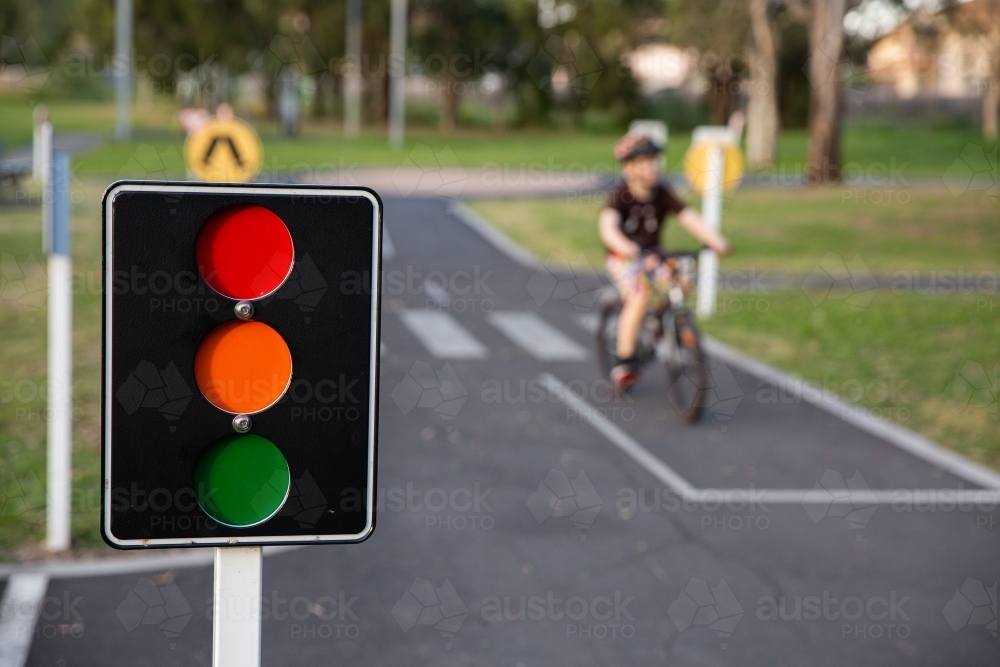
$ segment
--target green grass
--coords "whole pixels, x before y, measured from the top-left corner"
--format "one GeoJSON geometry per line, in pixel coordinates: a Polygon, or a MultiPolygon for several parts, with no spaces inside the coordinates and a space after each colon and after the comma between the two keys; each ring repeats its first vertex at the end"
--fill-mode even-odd
{"type": "Polygon", "coordinates": [[[824,294],[789,288],[761,294],[721,295],[717,315],[702,324],[706,332],[752,356],[813,381],[854,403],[918,432],[984,464],[1000,470],[1000,424],[997,420],[997,367],[1000,361],[1000,297],[960,296],[934,297],[878,292],[864,308],[850,305],[838,294],[823,300],[824,294]],[[988,388],[970,396],[968,387],[980,381],[988,388]]]}
{"type": "MultiPolygon", "coordinates": [[[[297,168],[322,166],[342,168],[401,165],[419,143],[431,147],[439,164],[474,169],[502,166],[516,168],[532,166],[556,170],[573,168],[599,172],[615,170],[610,151],[617,134],[566,129],[529,129],[504,131],[464,130],[446,136],[429,127],[409,127],[405,148],[389,149],[383,128],[371,127],[358,140],[345,140],[338,125],[330,121],[308,122],[299,138],[289,139],[279,136],[272,121],[255,121],[265,145],[265,172],[285,174],[297,168]]],[[[997,144],[986,144],[976,130],[860,125],[845,128],[843,148],[846,175],[873,185],[893,168],[900,177],[885,187],[900,188],[912,176],[941,176],[969,142],[991,152],[997,144]]],[[[171,99],[162,97],[136,106],[133,116],[136,129],[134,140],[117,144],[109,141],[74,160],[78,175],[183,177],[183,139],[175,117],[176,109],[171,99]]],[[[57,132],[90,132],[109,138],[114,120],[114,106],[109,101],[52,101],[47,103],[57,132]]],[[[752,177],[761,182],[785,182],[801,174],[805,160],[807,140],[804,130],[789,130],[780,135],[777,165],[752,177]]],[[[0,97],[0,139],[8,149],[30,143],[33,102],[25,97],[0,97]]],[[[679,173],[691,135],[673,132],[667,156],[668,170],[679,173]]]]}
{"type": "MultiPolygon", "coordinates": [[[[721,261],[723,270],[751,270],[809,274],[828,252],[849,261],[858,255],[871,272],[890,274],[897,271],[996,271],[1000,266],[1000,206],[981,192],[969,192],[956,197],[942,187],[910,190],[895,194],[896,203],[873,203],[873,191],[857,191],[846,188],[822,188],[803,190],[750,189],[739,191],[724,205],[723,230],[737,251],[721,261]]],[[[581,256],[592,266],[603,266],[604,251],[597,233],[596,221],[602,200],[601,196],[570,200],[556,199],[528,200],[481,200],[470,205],[514,239],[544,258],[556,254],[578,261],[581,256]]],[[[667,247],[691,247],[697,244],[675,223],[668,225],[667,247]]],[[[682,198],[698,208],[697,196],[689,193],[682,198]]]]}
{"type": "MultiPolygon", "coordinates": [[[[4,278],[0,301],[0,436],[0,496],[6,500],[0,507],[0,560],[35,550],[44,535],[44,494],[41,483],[45,480],[45,403],[46,361],[45,257],[41,254],[40,213],[38,207],[5,207],[0,214],[0,257],[4,278]]],[[[90,550],[101,544],[99,533],[100,443],[101,222],[100,198],[107,181],[89,179],[76,184],[83,201],[73,209],[74,311],[74,391],[72,536],[77,549],[90,550]]]]}
{"type": "MultiPolygon", "coordinates": [[[[1000,425],[997,420],[996,370],[1000,360],[1000,294],[996,290],[996,277],[1000,272],[1000,213],[996,201],[977,191],[954,197],[944,188],[911,191],[907,203],[889,204],[858,200],[854,191],[837,187],[809,190],[747,190],[737,192],[726,205],[722,227],[738,251],[722,259],[721,270],[766,273],[811,273],[829,252],[849,262],[858,255],[871,272],[887,274],[900,281],[915,276],[945,280],[957,272],[977,273],[986,279],[981,285],[992,292],[945,296],[922,296],[909,289],[891,289],[858,294],[848,303],[846,293],[807,292],[799,288],[761,290],[759,286],[742,293],[721,292],[716,316],[703,323],[707,332],[757,358],[829,388],[850,401],[915,430],[974,459],[1000,469],[1000,425]],[[985,386],[969,401],[960,394],[965,385],[959,373],[985,386]]],[[[603,266],[603,253],[595,226],[600,200],[582,201],[549,200],[477,201],[471,205],[500,229],[544,259],[603,266]]],[[[695,244],[676,224],[668,228],[668,246],[689,248],[695,244]]]]}

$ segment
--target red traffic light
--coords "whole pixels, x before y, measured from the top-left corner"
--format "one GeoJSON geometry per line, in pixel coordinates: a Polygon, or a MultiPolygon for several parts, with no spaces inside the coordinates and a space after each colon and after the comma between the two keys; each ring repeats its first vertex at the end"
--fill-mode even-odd
{"type": "Polygon", "coordinates": [[[249,205],[233,205],[218,211],[205,223],[196,241],[196,262],[206,283],[221,295],[237,300],[253,300],[265,297],[276,291],[291,273],[294,257],[292,238],[284,222],[274,213],[263,206],[249,205]]]}

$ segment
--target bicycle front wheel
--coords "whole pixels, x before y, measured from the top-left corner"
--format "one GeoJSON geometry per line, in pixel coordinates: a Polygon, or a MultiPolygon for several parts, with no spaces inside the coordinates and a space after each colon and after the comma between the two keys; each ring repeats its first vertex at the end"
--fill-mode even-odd
{"type": "Polygon", "coordinates": [[[601,308],[598,320],[596,340],[596,349],[599,366],[604,378],[609,378],[612,368],[617,364],[617,338],[618,322],[621,309],[621,302],[617,300],[603,304],[601,308]]]}
{"type": "Polygon", "coordinates": [[[668,397],[678,419],[684,423],[694,423],[700,418],[707,391],[707,370],[704,356],[700,342],[700,334],[691,315],[680,312],[674,319],[674,325],[671,329],[674,337],[672,348],[665,361],[667,374],[668,397]]]}

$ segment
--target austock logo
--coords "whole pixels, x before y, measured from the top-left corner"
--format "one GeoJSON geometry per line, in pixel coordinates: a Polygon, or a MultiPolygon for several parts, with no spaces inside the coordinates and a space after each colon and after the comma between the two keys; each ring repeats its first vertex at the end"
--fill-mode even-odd
{"type": "Polygon", "coordinates": [[[813,306],[817,307],[825,301],[842,300],[854,310],[859,312],[868,307],[875,295],[877,284],[874,276],[859,254],[847,261],[837,254],[828,251],[805,280],[802,286],[813,306]]]}
{"type": "MultiPolygon", "coordinates": [[[[855,496],[869,493],[871,489],[859,471],[855,472],[853,476],[847,479],[838,471],[827,469],[808,494],[807,498],[803,500],[802,505],[810,519],[816,524],[827,517],[843,517],[851,529],[858,530],[865,528],[878,508],[877,505],[855,496]]],[[[857,534],[857,539],[861,540],[861,535],[857,534]]]]}
{"type": "Polygon", "coordinates": [[[15,307],[31,315],[40,313],[45,304],[47,289],[47,285],[45,271],[40,262],[32,255],[28,255],[23,262],[18,260],[11,253],[1,253],[0,258],[0,302],[10,303],[15,307]]]}
{"type": "Polygon", "coordinates": [[[717,586],[711,587],[701,578],[692,578],[684,589],[668,608],[667,613],[678,632],[683,632],[692,626],[708,626],[720,640],[721,649],[726,649],[730,637],[743,616],[743,609],[725,580],[721,580],[717,586]]]}
{"type": "Polygon", "coordinates": [[[261,303],[265,304],[272,299],[293,301],[304,315],[304,322],[308,325],[311,321],[311,316],[327,291],[328,284],[309,255],[305,254],[295,261],[292,272],[279,290],[272,296],[261,303]]]}
{"type": "Polygon", "coordinates": [[[23,523],[36,526],[44,525],[46,502],[46,493],[44,487],[34,472],[29,472],[19,479],[11,470],[0,470],[0,516],[9,517],[15,517],[23,523]]]}
{"type": "Polygon", "coordinates": [[[994,148],[991,154],[987,154],[980,146],[967,143],[964,149],[956,158],[946,171],[943,177],[944,183],[953,196],[957,197],[968,191],[982,191],[991,197],[995,204],[998,200],[998,183],[1000,183],[1000,172],[998,172],[998,149],[994,148]]]}
{"type": "Polygon", "coordinates": [[[962,586],[946,604],[943,610],[943,614],[953,631],[957,633],[967,626],[983,626],[995,640],[998,636],[998,583],[994,582],[992,586],[988,588],[979,580],[970,577],[966,579],[962,586]]]}
{"type": "MultiPolygon", "coordinates": [[[[282,71],[288,68],[293,72],[296,80],[303,77],[317,74],[326,71],[325,60],[319,53],[316,47],[307,36],[296,40],[284,34],[277,34],[271,40],[267,47],[253,62],[252,71],[255,78],[262,88],[266,88],[273,84],[282,71]]],[[[292,21],[306,19],[303,14],[292,21]]],[[[292,26],[298,31],[299,26],[292,26]]]]}
{"type": "Polygon", "coordinates": [[[437,193],[457,197],[464,188],[469,178],[468,174],[462,166],[453,150],[446,144],[439,152],[424,144],[416,144],[403,161],[392,173],[391,180],[400,194],[405,197],[418,192],[437,193]]]}
{"type": "Polygon", "coordinates": [[[309,472],[305,471],[300,477],[292,480],[288,497],[277,516],[290,516],[302,529],[314,529],[328,507],[328,502],[309,472]]]}
{"type": "Polygon", "coordinates": [[[29,94],[35,94],[39,92],[51,74],[53,69],[32,36],[19,45],[14,37],[3,35],[0,39],[0,83],[11,85],[29,94]]]}
{"type": "Polygon", "coordinates": [[[156,625],[168,640],[171,649],[176,649],[177,639],[186,626],[193,613],[191,607],[173,579],[165,575],[154,579],[142,577],[135,585],[126,598],[117,606],[116,615],[129,634],[142,625],[156,625]]]}
{"type": "Polygon", "coordinates": [[[564,36],[550,35],[545,44],[528,64],[528,74],[540,90],[563,96],[570,91],[579,96],[585,96],[592,90],[603,71],[603,66],[596,53],[587,41],[574,32],[569,32],[564,36]]]}
{"type": "Polygon", "coordinates": [[[390,612],[404,634],[417,625],[429,625],[434,627],[445,640],[446,650],[452,647],[452,640],[461,628],[469,612],[466,606],[449,580],[445,579],[441,586],[435,587],[429,580],[417,577],[390,612]]]}
{"type": "Polygon", "coordinates": [[[391,395],[394,401],[405,416],[417,408],[432,408],[442,420],[451,421],[458,415],[468,397],[468,392],[449,363],[445,363],[439,370],[434,371],[428,362],[417,361],[409,371],[393,390],[391,395]]]}
{"type": "MultiPolygon", "coordinates": [[[[158,370],[152,362],[142,360],[115,393],[116,398],[129,417],[142,408],[158,409],[167,421],[177,421],[185,410],[193,395],[191,390],[181,375],[174,362],[170,362],[164,369],[158,370]]],[[[176,425],[170,425],[171,432],[176,432],[176,425]]]]}
{"type": "Polygon", "coordinates": [[[947,389],[946,394],[949,406],[953,413],[957,414],[971,407],[984,410],[995,422],[998,418],[998,396],[1000,396],[1000,384],[998,384],[998,372],[1000,365],[994,365],[992,371],[987,371],[982,364],[971,361],[967,361],[947,389]]]}
{"type": "MultiPolygon", "coordinates": [[[[140,144],[117,174],[117,179],[148,180],[167,180],[171,172],[171,166],[176,170],[184,164],[184,160],[174,145],[170,145],[165,151],[160,152],[154,146],[147,144],[140,144]]],[[[176,205],[179,201],[179,197],[165,197],[164,198],[170,207],[169,211],[172,216],[176,213],[176,205]]]]}
{"type": "Polygon", "coordinates": [[[571,263],[566,255],[553,254],[545,262],[540,264],[537,270],[528,281],[527,289],[534,302],[540,307],[551,300],[568,302],[581,312],[590,311],[598,299],[604,286],[604,281],[582,255],[571,263]],[[558,274],[549,266],[564,265],[567,269],[558,269],[558,274]]]}
{"type": "MultiPolygon", "coordinates": [[[[702,407],[715,417],[717,421],[728,421],[735,413],[744,396],[744,392],[726,364],[715,358],[709,357],[704,361],[705,381],[702,385],[700,377],[690,369],[676,380],[681,386],[681,395],[694,395],[698,390],[702,407]]],[[[682,412],[686,406],[676,404],[674,396],[671,392],[669,400],[677,412],[682,412]]],[[[723,432],[727,426],[722,426],[723,432]]]]}
{"type": "Polygon", "coordinates": [[[581,470],[572,481],[564,471],[551,469],[525,503],[538,525],[551,518],[568,518],[578,531],[581,540],[586,540],[586,532],[596,519],[603,506],[603,501],[585,473],[581,470]]]}

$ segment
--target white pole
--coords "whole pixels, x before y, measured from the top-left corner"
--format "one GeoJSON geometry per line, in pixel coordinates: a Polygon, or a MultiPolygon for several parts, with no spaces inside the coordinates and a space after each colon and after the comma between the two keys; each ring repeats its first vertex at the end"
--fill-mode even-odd
{"type": "MultiPolygon", "coordinates": [[[[722,144],[714,142],[708,152],[706,185],[702,203],[702,217],[706,225],[718,232],[721,227],[721,214],[724,159],[722,144]]],[[[718,257],[710,250],[705,250],[700,253],[699,264],[698,289],[696,311],[699,317],[707,318],[715,313],[718,272],[718,257]]]]}
{"type": "Polygon", "coordinates": [[[361,69],[362,47],[362,5],[361,0],[347,0],[347,18],[345,59],[347,66],[344,73],[344,129],[346,137],[356,137],[360,134],[361,118],[362,84],[361,69]]]}
{"type": "Polygon", "coordinates": [[[115,137],[119,140],[126,140],[130,138],[132,125],[131,113],[132,93],[132,60],[131,56],[133,49],[133,0],[115,0],[115,56],[113,72],[115,77],[116,105],[116,118],[115,137]]]}
{"type": "Polygon", "coordinates": [[[33,114],[33,142],[32,165],[32,176],[35,181],[44,185],[43,181],[45,173],[45,163],[51,152],[51,126],[49,122],[48,109],[43,105],[37,105],[33,114]],[[46,149],[46,128],[48,132],[47,136],[48,145],[46,149]]]}
{"type": "Polygon", "coordinates": [[[71,541],[71,471],[72,436],[72,264],[70,247],[69,156],[65,153],[55,153],[51,163],[51,211],[52,228],[48,235],[50,242],[48,261],[49,295],[48,306],[48,376],[47,395],[48,403],[47,426],[47,526],[46,545],[49,551],[61,551],[69,548],[71,541]]]}
{"type": "Polygon", "coordinates": [[[395,147],[402,147],[404,140],[405,114],[405,95],[407,23],[407,0],[391,0],[391,24],[390,85],[389,144],[395,147]]]}
{"type": "Polygon", "coordinates": [[[262,584],[262,547],[223,547],[216,549],[214,579],[213,626],[213,667],[260,667],[260,612],[262,584]]]}
{"type": "Polygon", "coordinates": [[[32,165],[41,186],[42,198],[41,205],[42,213],[43,252],[47,254],[51,252],[52,209],[52,198],[53,194],[51,181],[52,173],[53,129],[50,121],[44,119],[38,127],[34,149],[33,161],[37,161],[37,165],[32,165]]]}

